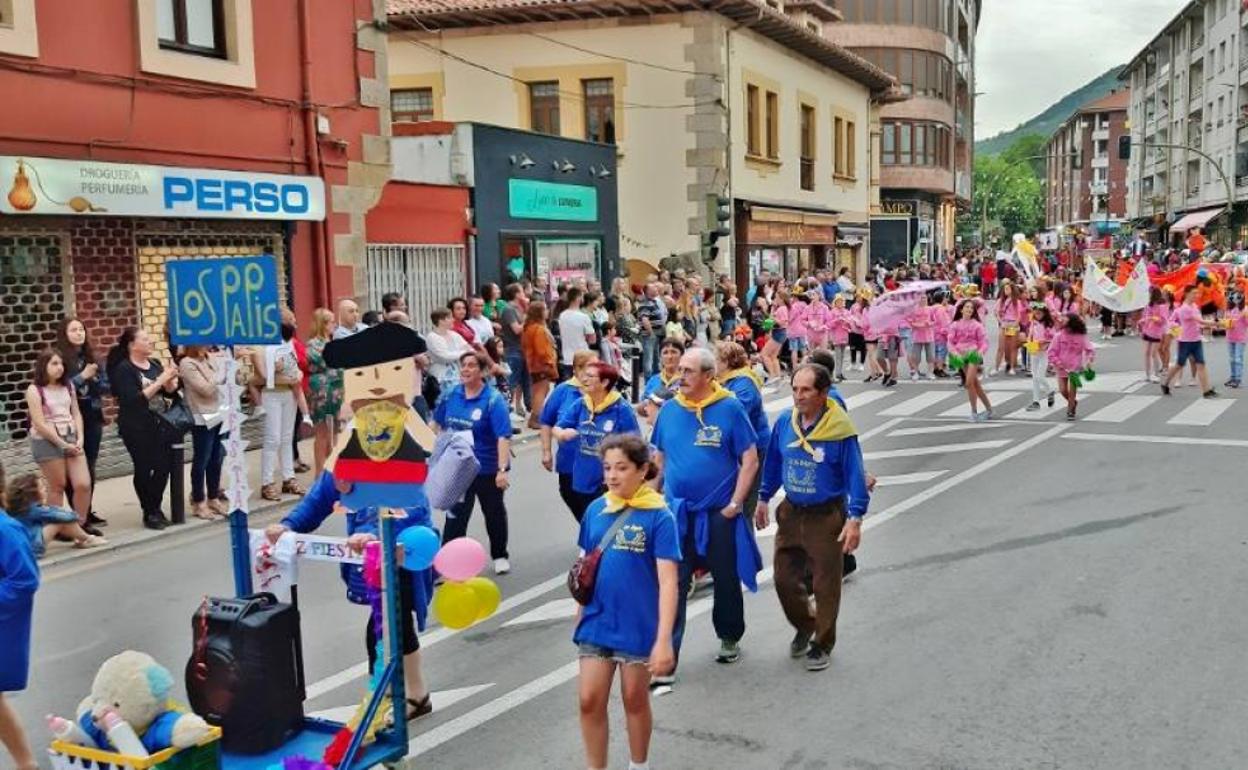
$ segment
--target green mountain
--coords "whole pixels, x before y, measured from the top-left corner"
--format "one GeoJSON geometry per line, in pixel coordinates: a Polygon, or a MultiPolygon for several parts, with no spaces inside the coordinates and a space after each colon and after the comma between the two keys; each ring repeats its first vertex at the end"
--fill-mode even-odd
{"type": "Polygon", "coordinates": [[[1028,134],[1039,134],[1047,138],[1078,108],[1082,105],[1105,96],[1123,85],[1116,79],[1124,66],[1116,66],[1085,85],[1067,95],[1038,115],[1013,129],[976,142],[975,151],[977,155],[996,155],[1010,146],[1019,138],[1028,134]]]}

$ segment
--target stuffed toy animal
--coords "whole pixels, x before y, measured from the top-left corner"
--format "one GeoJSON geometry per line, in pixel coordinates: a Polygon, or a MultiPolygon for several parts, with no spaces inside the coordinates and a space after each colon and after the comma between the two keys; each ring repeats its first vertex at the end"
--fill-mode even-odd
{"type": "Polygon", "coordinates": [[[116,749],[99,723],[108,711],[114,711],[133,729],[150,755],[171,747],[185,748],[198,744],[209,732],[209,725],[198,715],[171,710],[169,697],[173,681],[169,671],[147,654],[135,651],[125,651],[103,662],[98,671],[89,694],[79,705],[77,712],[78,725],[102,749],[116,749]]]}

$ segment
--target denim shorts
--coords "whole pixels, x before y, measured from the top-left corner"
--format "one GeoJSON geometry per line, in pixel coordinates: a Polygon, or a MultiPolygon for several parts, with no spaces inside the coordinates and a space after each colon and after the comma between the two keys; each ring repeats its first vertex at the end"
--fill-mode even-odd
{"type": "Polygon", "coordinates": [[[792,352],[800,353],[809,350],[808,341],[804,338],[791,338],[788,340],[791,353],[792,352]]]}
{"type": "Polygon", "coordinates": [[[593,658],[601,660],[612,661],[624,665],[646,665],[649,657],[635,655],[587,642],[578,644],[578,658],[593,658]]]}
{"type": "Polygon", "coordinates": [[[1198,340],[1189,342],[1179,341],[1176,362],[1178,366],[1182,366],[1187,363],[1189,358],[1193,359],[1197,365],[1205,365],[1205,360],[1203,350],[1203,342],[1198,340]]]}
{"type": "MultiPolygon", "coordinates": [[[[63,459],[67,457],[67,450],[63,449],[55,444],[40,436],[34,434],[32,429],[30,443],[33,458],[36,463],[52,460],[63,459]]],[[[67,433],[61,438],[68,443],[73,444],[77,442],[77,434],[75,428],[69,428],[67,433]]]]}
{"type": "Polygon", "coordinates": [[[782,346],[787,341],[788,337],[787,330],[783,328],[774,328],[771,333],[771,337],[773,341],[782,346]]]}

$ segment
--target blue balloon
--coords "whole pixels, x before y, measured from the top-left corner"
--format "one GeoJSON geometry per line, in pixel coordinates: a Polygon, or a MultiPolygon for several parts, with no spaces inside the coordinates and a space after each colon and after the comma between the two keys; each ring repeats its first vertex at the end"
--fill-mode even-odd
{"type": "Polygon", "coordinates": [[[1200,268],[1197,273],[1197,277],[1202,279],[1208,277],[1208,271],[1204,268],[1200,268]]]}
{"type": "Polygon", "coordinates": [[[410,571],[419,571],[431,568],[434,558],[441,546],[440,540],[436,532],[432,528],[417,525],[406,528],[398,536],[397,541],[403,548],[403,567],[410,571]]]}

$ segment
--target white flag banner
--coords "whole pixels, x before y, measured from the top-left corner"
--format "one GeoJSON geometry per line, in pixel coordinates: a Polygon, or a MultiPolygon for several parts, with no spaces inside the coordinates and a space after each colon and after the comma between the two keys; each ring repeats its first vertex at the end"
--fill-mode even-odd
{"type": "Polygon", "coordinates": [[[272,593],[280,598],[289,597],[291,587],[298,583],[297,560],[298,556],[296,538],[290,533],[286,533],[275,543],[270,542],[263,530],[249,530],[249,539],[253,584],[257,591],[272,593]]]}
{"type": "Polygon", "coordinates": [[[1138,261],[1125,285],[1120,286],[1090,258],[1085,256],[1085,270],[1082,293],[1082,297],[1114,312],[1124,313],[1131,312],[1145,308],[1149,302],[1151,288],[1144,259],[1138,261]]]}

